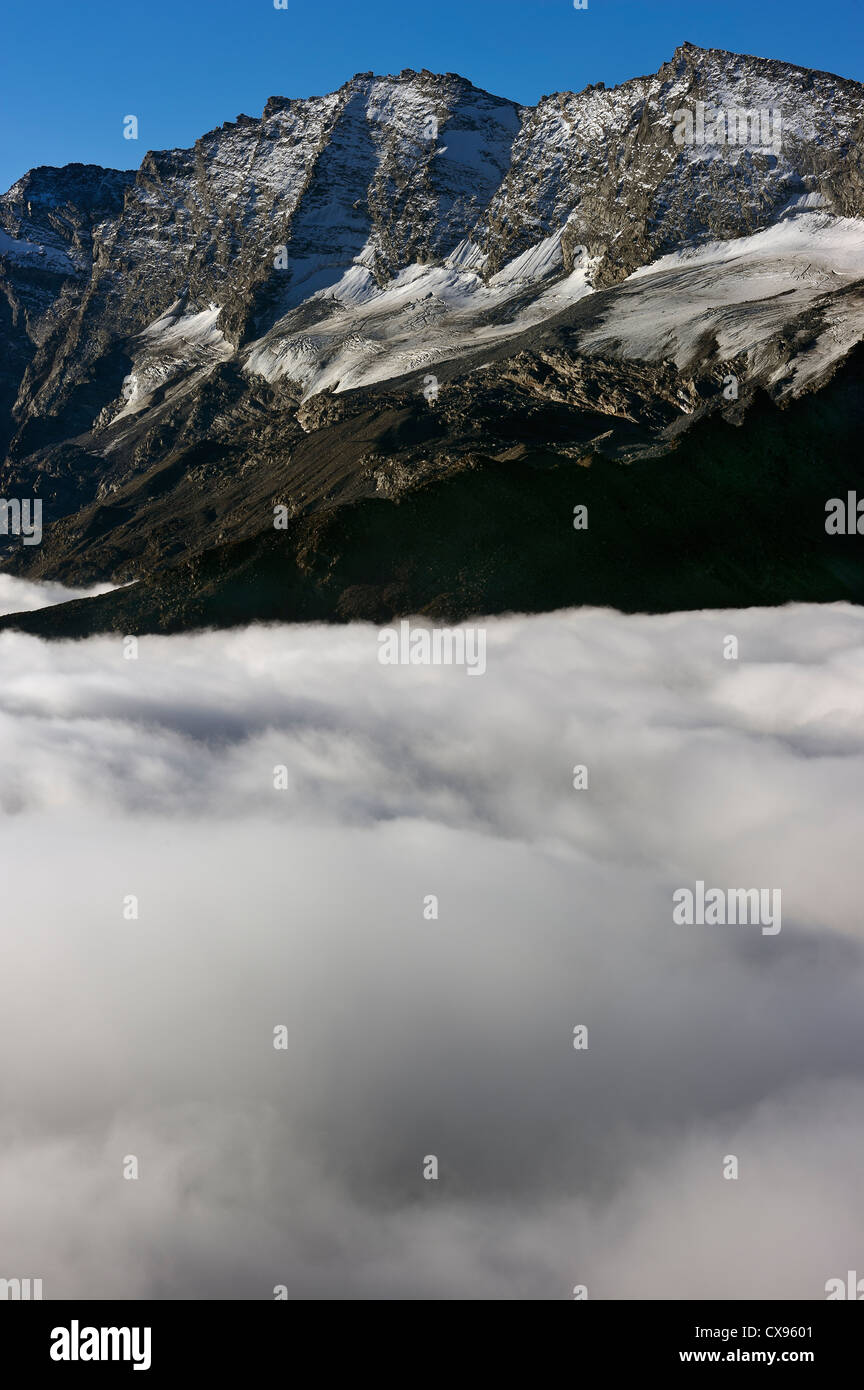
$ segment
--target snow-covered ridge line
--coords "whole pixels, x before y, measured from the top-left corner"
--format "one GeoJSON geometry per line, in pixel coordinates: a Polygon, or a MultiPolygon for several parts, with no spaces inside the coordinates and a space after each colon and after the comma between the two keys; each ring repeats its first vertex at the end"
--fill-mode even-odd
{"type": "Polygon", "coordinates": [[[304,396],[326,389],[344,390],[426,369],[475,347],[497,347],[568,309],[592,290],[618,285],[663,257],[759,234],[783,218],[785,208],[820,208],[836,217],[864,216],[864,191],[857,176],[855,136],[864,118],[864,87],[788,64],[684,45],[652,76],[550,96],[530,108],[483,91],[457,75],[408,72],[390,78],[361,73],[333,94],[304,100],[270,99],[260,119],[245,116],[203,136],[192,149],[150,152],[134,176],[84,167],[34,171],[0,199],[0,264],[17,311],[15,362],[30,363],[8,407],[23,435],[31,418],[61,418],[68,403],[86,398],[98,430],[201,381],[234,354],[249,376],[295,383],[304,396]],[[675,113],[701,100],[743,109],[766,105],[781,112],[783,138],[777,155],[738,144],[711,150],[675,144],[675,113]],[[115,370],[119,353],[133,362],[118,398],[115,370]],[[57,277],[32,273],[41,262],[58,271],[57,277]]]}

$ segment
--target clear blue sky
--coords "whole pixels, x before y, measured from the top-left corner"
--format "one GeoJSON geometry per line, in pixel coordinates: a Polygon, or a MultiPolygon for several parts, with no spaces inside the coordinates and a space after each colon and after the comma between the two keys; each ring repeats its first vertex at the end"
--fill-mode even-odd
{"type": "Polygon", "coordinates": [[[146,150],[191,145],[198,136],[240,113],[259,116],[268,95],[303,96],[334,90],[357,71],[397,72],[407,67],[459,72],[483,88],[528,104],[556,90],[579,90],[590,82],[616,83],[655,70],[681,41],[782,59],[864,80],[864,0],[589,0],[588,11],[576,11],[571,0],[289,0],[285,11],[267,0],[6,0],[0,43],[0,190],[34,165],[77,161],[125,168],[138,166],[146,150]],[[139,117],[139,141],[124,140],[121,120],[130,113],[139,117]]]}

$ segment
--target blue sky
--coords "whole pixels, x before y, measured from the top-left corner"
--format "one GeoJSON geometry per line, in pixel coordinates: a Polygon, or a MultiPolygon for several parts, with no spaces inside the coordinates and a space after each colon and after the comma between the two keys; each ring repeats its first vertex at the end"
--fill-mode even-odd
{"type": "Polygon", "coordinates": [[[778,58],[864,80],[864,5],[861,0],[591,0],[587,11],[576,11],[569,0],[287,0],[288,9],[276,10],[271,0],[148,0],[142,4],[111,0],[7,0],[0,60],[0,188],[4,189],[31,166],[75,161],[134,168],[148,149],[191,145],[200,134],[240,114],[259,115],[268,95],[304,96],[333,90],[358,71],[397,72],[406,67],[458,72],[493,92],[527,103],[556,90],[578,90],[599,79],[610,85],[656,69],[681,41],[778,58]],[[123,118],[132,113],[139,118],[139,141],[123,139],[123,118]]]}

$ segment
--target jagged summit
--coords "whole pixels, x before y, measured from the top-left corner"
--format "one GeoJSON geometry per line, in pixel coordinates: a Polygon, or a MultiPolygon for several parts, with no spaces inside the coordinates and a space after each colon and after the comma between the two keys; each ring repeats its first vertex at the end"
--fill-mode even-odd
{"type": "MultiPolygon", "coordinates": [[[[268,98],[260,117],[242,113],[201,136],[192,148],[197,149],[222,133],[242,127],[257,127],[287,113],[302,111],[323,104],[336,104],[347,96],[369,91],[372,86],[413,87],[450,93],[475,94],[484,101],[519,110],[525,119],[545,105],[559,105],[590,94],[605,93],[612,98],[655,81],[681,58],[693,65],[714,67],[714,76],[722,78],[724,72],[737,72],[738,80],[748,67],[754,75],[761,68],[788,75],[804,74],[810,87],[814,79],[823,78],[860,93],[861,83],[831,73],[810,69],[784,61],[715,48],[706,48],[684,40],[653,77],[635,77],[609,88],[602,81],[589,84],[578,93],[563,91],[543,96],[534,104],[517,103],[476,86],[469,78],[456,72],[437,73],[427,69],[404,68],[397,74],[377,74],[370,70],[356,73],[333,92],[302,98],[274,94],[268,98]]],[[[101,166],[72,163],[62,167],[40,166],[21,176],[3,197],[8,200],[24,181],[53,175],[58,182],[62,179],[73,190],[78,180],[83,183],[98,177],[101,166]]],[[[145,153],[141,162],[192,152],[182,147],[174,147],[168,150],[152,150],[145,153]]],[[[104,173],[128,176],[129,172],[106,169],[104,173]]]]}
{"type": "Polygon", "coordinates": [[[674,50],[672,62],[680,55],[689,61],[703,62],[710,60],[721,62],[726,66],[744,63],[750,65],[763,65],[775,70],[828,79],[833,83],[860,89],[862,84],[854,80],[824,69],[815,69],[783,59],[778,59],[762,55],[746,54],[731,50],[711,47],[707,48],[685,41],[674,50]]]}

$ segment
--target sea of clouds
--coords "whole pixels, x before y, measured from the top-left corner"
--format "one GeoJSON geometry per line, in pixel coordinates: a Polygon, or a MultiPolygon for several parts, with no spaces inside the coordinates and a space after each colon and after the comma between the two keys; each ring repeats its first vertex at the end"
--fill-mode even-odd
{"type": "Polygon", "coordinates": [[[291,1298],[567,1299],[582,1284],[591,1298],[824,1298],[825,1281],[864,1267],[864,1008],[864,610],[838,605],[647,617],[588,610],[489,622],[486,676],[470,679],[463,669],[380,666],[376,628],[268,627],[140,641],[138,660],[126,660],[121,636],[52,645],[17,633],[0,634],[0,817],[3,875],[0,962],[0,1277],[42,1278],[45,1297],[264,1298],[284,1284],[291,1298]],[[674,925],[671,893],[700,879],[710,885],[782,889],[783,928],[674,925]],[[573,790],[573,765],[588,766],[589,788],[573,790]],[[573,1050],[575,1026],[588,1027],[588,1050],[573,1050]],[[739,660],[723,659],[728,634],[739,638],[739,660]],[[737,1182],[722,1177],[727,1155],[739,1159],[737,1182]],[[439,897],[438,920],[424,919],[424,898],[439,897]],[[438,1181],[422,1177],[428,1155],[438,1157],[438,1181]],[[128,1155],[139,1160],[138,1180],[122,1177],[128,1155]],[[139,898],[138,920],[123,917],[128,895],[139,898]],[[276,1026],[287,1027],[288,1049],[273,1048],[276,1026]],[[275,767],[287,768],[288,790],[274,789],[275,767]]]}

